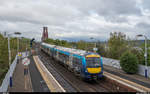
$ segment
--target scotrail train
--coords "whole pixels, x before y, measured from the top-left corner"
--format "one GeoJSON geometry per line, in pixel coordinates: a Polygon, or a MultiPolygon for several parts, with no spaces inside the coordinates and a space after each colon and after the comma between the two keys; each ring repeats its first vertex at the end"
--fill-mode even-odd
{"type": "Polygon", "coordinates": [[[81,50],[69,48],[53,45],[52,45],[45,43],[41,43],[41,50],[45,52],[54,58],[55,60],[60,61],[60,63],[64,64],[68,69],[74,71],[72,72],[76,73],[74,74],[79,76],[85,80],[86,78],[86,80],[90,80],[94,79],[95,80],[99,79],[103,77],[103,65],[102,58],[99,54],[90,52],[87,52],[83,50],[81,50]]]}

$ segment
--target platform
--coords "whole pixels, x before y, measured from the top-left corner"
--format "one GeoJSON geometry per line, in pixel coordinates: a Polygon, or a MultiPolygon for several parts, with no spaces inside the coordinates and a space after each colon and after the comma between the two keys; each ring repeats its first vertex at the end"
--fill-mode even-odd
{"type": "Polygon", "coordinates": [[[145,88],[145,90],[150,92],[150,78],[146,78],[137,74],[128,74],[123,71],[123,70],[115,68],[105,65],[104,66],[104,74],[107,75],[111,75],[111,74],[117,77],[119,81],[119,79],[123,79],[122,80],[124,79],[125,82],[136,85],[136,86],[141,88],[145,88]]]}
{"type": "Polygon", "coordinates": [[[28,74],[26,77],[27,78],[25,78],[24,73],[24,66],[21,62],[21,61],[20,59],[19,63],[17,63],[14,73],[12,77],[12,87],[8,87],[8,92],[32,92],[33,90],[32,89],[32,85],[29,71],[28,74]],[[26,80],[27,85],[26,83],[26,89],[25,86],[25,80],[26,80]]]}

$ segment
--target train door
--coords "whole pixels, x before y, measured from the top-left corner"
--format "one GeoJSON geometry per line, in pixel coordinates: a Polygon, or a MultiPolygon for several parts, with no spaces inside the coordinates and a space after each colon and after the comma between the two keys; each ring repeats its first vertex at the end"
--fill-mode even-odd
{"type": "Polygon", "coordinates": [[[56,52],[56,59],[59,60],[59,53],[57,49],[56,52]]]}
{"type": "Polygon", "coordinates": [[[73,68],[73,61],[72,63],[73,59],[73,54],[70,54],[69,57],[69,62],[68,63],[70,64],[68,64],[71,69],[73,68]]]}

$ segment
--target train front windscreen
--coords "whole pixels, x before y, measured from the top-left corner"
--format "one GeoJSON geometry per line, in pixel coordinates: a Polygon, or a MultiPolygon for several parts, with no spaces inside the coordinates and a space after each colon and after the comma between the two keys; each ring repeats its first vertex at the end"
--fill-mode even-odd
{"type": "Polygon", "coordinates": [[[98,55],[87,55],[86,58],[86,71],[87,69],[88,73],[95,74],[100,73],[102,71],[101,67],[100,56],[98,55]]]}
{"type": "Polygon", "coordinates": [[[100,62],[100,58],[98,57],[87,57],[86,60],[86,67],[89,68],[97,68],[101,66],[100,62]]]}

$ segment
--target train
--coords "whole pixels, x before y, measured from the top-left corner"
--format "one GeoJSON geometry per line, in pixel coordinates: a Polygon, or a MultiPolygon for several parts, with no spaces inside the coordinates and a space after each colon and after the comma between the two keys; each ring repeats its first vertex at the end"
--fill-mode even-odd
{"type": "Polygon", "coordinates": [[[75,75],[80,77],[81,78],[85,80],[98,80],[102,78],[103,76],[103,62],[102,58],[99,54],[92,52],[88,52],[84,50],[82,50],[70,48],[63,47],[49,44],[42,42],[40,46],[41,51],[45,52],[46,53],[50,56],[54,58],[54,59],[58,61],[62,64],[65,65],[68,70],[72,71],[75,75]]]}

